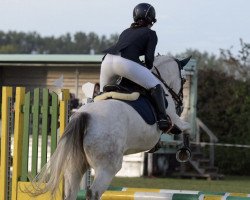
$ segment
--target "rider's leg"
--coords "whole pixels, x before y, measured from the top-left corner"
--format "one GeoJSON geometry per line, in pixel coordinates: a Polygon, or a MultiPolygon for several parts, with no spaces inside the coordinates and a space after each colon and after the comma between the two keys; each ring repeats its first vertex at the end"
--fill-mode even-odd
{"type": "Polygon", "coordinates": [[[159,129],[165,132],[169,131],[172,126],[171,120],[166,113],[165,98],[163,89],[160,84],[159,80],[152,74],[150,70],[143,66],[137,63],[119,56],[107,54],[102,64],[101,69],[100,84],[102,89],[105,84],[109,83],[112,78],[117,75],[124,77],[140,85],[146,89],[150,90],[153,102],[155,105],[157,113],[157,117],[159,129]]]}
{"type": "Polygon", "coordinates": [[[149,70],[145,67],[137,63],[119,56],[107,54],[101,65],[100,82],[100,88],[102,92],[103,88],[106,84],[110,84],[116,77],[117,76],[121,76],[126,78],[140,85],[146,89],[149,89],[155,86],[160,83],[157,78],[154,77],[150,70],[149,70]]]}
{"type": "Polygon", "coordinates": [[[103,88],[105,85],[113,83],[117,78],[118,78],[119,74],[116,74],[113,69],[113,55],[107,54],[104,59],[101,65],[100,78],[100,92],[103,92],[103,88]]]}
{"type": "Polygon", "coordinates": [[[165,94],[163,89],[160,84],[159,84],[154,87],[150,89],[150,92],[151,96],[154,106],[156,109],[158,126],[160,130],[161,130],[164,132],[169,132],[169,131],[172,127],[173,126],[171,120],[167,114],[166,111],[165,98],[165,94]]]}

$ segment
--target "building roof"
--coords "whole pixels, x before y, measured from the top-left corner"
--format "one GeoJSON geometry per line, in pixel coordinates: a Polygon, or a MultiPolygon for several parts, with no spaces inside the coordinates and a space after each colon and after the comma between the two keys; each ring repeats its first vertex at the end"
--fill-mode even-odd
{"type": "Polygon", "coordinates": [[[78,54],[79,55],[73,54],[0,54],[0,63],[7,63],[5,62],[12,63],[20,63],[25,62],[25,63],[29,62],[34,63],[45,62],[49,63],[53,62],[60,63],[100,63],[102,59],[103,55],[87,55],[89,54],[84,55],[78,54]]]}
{"type": "Polygon", "coordinates": [[[99,55],[79,54],[0,54],[0,66],[11,67],[20,67],[24,66],[24,67],[28,66],[37,67],[45,67],[43,66],[50,67],[98,67],[99,69],[103,56],[105,55],[99,55]]]}

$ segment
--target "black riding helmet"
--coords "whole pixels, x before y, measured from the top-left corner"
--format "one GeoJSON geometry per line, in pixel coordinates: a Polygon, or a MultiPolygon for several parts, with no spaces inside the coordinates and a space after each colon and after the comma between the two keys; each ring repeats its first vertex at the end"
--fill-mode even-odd
{"type": "Polygon", "coordinates": [[[155,10],[153,6],[147,3],[141,3],[139,4],[134,8],[133,12],[133,16],[134,22],[138,22],[140,20],[145,20],[150,24],[154,23],[158,20],[155,19],[155,10]]]}

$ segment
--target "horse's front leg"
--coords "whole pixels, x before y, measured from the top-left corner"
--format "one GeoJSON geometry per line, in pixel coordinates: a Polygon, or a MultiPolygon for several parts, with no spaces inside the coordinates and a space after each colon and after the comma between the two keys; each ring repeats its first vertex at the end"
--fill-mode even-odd
{"type": "Polygon", "coordinates": [[[188,132],[191,128],[190,123],[187,122],[181,119],[176,113],[175,105],[173,100],[171,96],[167,96],[168,106],[166,111],[169,116],[171,119],[173,124],[174,124],[182,131],[188,132]]]}

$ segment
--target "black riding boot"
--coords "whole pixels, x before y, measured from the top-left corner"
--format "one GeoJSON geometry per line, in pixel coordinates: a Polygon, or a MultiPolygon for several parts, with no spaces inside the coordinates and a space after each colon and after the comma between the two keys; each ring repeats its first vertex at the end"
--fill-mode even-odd
{"type": "Polygon", "coordinates": [[[168,132],[172,127],[172,123],[170,118],[166,113],[165,98],[164,91],[160,84],[159,84],[154,87],[150,89],[150,93],[151,95],[152,101],[156,110],[157,120],[158,128],[164,132],[168,132]]]}

